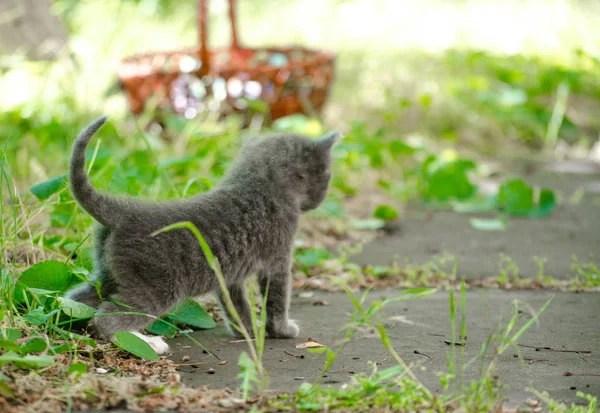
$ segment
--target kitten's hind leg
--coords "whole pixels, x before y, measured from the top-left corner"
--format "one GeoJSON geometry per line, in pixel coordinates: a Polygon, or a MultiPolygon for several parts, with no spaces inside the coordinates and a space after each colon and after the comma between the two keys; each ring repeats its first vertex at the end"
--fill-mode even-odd
{"type": "MultiPolygon", "coordinates": [[[[242,282],[228,287],[230,296],[235,309],[240,317],[244,326],[251,337],[253,334],[251,312],[252,310],[248,301],[247,290],[244,283],[242,282]]],[[[231,315],[227,309],[223,299],[222,292],[218,291],[216,294],[225,317],[225,323],[230,333],[237,337],[242,337],[241,333],[234,329],[231,323],[232,319],[231,315]]]]}
{"type": "Polygon", "coordinates": [[[85,304],[94,308],[98,308],[103,298],[114,292],[114,281],[108,267],[105,262],[106,248],[106,244],[111,232],[108,228],[102,225],[98,225],[94,232],[95,237],[94,250],[94,269],[88,283],[84,282],[76,286],[65,294],[65,297],[85,304]],[[101,293],[99,296],[96,286],[97,282],[101,282],[101,293]]]}
{"type": "Polygon", "coordinates": [[[299,332],[299,328],[293,320],[289,320],[288,316],[290,303],[291,289],[291,276],[289,266],[283,269],[279,266],[280,270],[261,274],[259,278],[262,292],[264,295],[268,285],[267,308],[267,317],[266,330],[270,338],[294,338],[298,336],[299,332]]]}
{"type": "Polygon", "coordinates": [[[78,285],[69,291],[65,294],[65,298],[67,298],[87,305],[94,308],[98,308],[101,302],[101,300],[95,287],[92,283],[83,283],[78,285]]]}
{"type": "Polygon", "coordinates": [[[102,299],[107,297],[116,291],[116,285],[113,277],[109,270],[102,263],[98,263],[96,268],[89,282],[84,282],[77,285],[66,293],[65,297],[81,303],[85,304],[94,308],[98,308],[102,301],[102,299]],[[96,286],[99,281],[100,283],[100,295],[96,286]]]}

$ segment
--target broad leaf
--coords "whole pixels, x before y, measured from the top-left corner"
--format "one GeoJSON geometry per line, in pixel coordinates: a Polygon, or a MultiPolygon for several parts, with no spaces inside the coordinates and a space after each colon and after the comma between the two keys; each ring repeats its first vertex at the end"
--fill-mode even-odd
{"type": "Polygon", "coordinates": [[[409,155],[413,154],[416,150],[416,149],[398,140],[394,140],[390,142],[390,152],[394,155],[409,155]]]}
{"type": "Polygon", "coordinates": [[[45,312],[43,307],[39,306],[32,310],[25,316],[25,320],[30,324],[38,326],[44,324],[60,310],[54,310],[48,313],[45,312]]]}
{"type": "Polygon", "coordinates": [[[506,182],[501,186],[498,197],[498,204],[502,211],[509,215],[536,218],[545,217],[551,214],[556,204],[556,200],[554,192],[548,189],[542,189],[539,193],[539,198],[537,204],[534,195],[534,189],[521,179],[514,179],[506,182]]]}
{"type": "Polygon", "coordinates": [[[35,185],[29,188],[30,190],[38,199],[43,200],[47,198],[61,190],[66,184],[68,180],[67,175],[65,174],[53,178],[49,180],[35,185]]]}
{"type": "Polygon", "coordinates": [[[380,219],[384,221],[393,221],[397,219],[398,217],[398,211],[394,208],[388,205],[379,205],[374,212],[374,217],[378,219],[380,219]]]}
{"type": "Polygon", "coordinates": [[[539,206],[537,216],[539,217],[543,217],[547,216],[551,213],[554,208],[556,204],[556,198],[554,192],[548,189],[541,189],[539,197],[539,206]]]}
{"type": "Polygon", "coordinates": [[[72,318],[81,319],[87,319],[93,317],[95,313],[95,309],[85,304],[63,297],[58,297],[57,299],[60,304],[61,309],[63,313],[72,318]]]}
{"type": "Polygon", "coordinates": [[[21,348],[20,345],[16,344],[15,342],[3,339],[0,339],[0,347],[5,351],[21,352],[21,348]]]}
{"type": "Polygon", "coordinates": [[[155,351],[149,344],[137,336],[129,332],[117,332],[115,336],[116,336],[116,344],[122,349],[141,358],[152,360],[158,360],[159,358],[158,354],[155,351]]]}
{"type": "Polygon", "coordinates": [[[442,161],[432,156],[425,161],[423,165],[423,186],[425,199],[431,201],[439,201],[444,202],[452,199],[463,200],[467,199],[474,195],[476,191],[476,186],[472,184],[467,174],[471,170],[475,168],[475,164],[469,160],[442,161]]]}
{"type": "Polygon", "coordinates": [[[172,321],[183,324],[203,329],[213,329],[216,325],[214,320],[202,307],[202,306],[195,301],[191,300],[186,300],[168,312],[168,318],[172,321]]]}
{"type": "Polygon", "coordinates": [[[527,216],[534,208],[533,196],[534,194],[533,188],[528,185],[521,179],[516,179],[505,182],[500,188],[498,199],[499,205],[508,215],[527,216]]]}
{"type": "Polygon", "coordinates": [[[45,351],[47,347],[47,343],[44,339],[39,337],[35,337],[27,341],[21,348],[21,353],[24,355],[30,353],[37,353],[45,351]]]}
{"type": "Polygon", "coordinates": [[[62,354],[72,350],[76,349],[76,344],[68,343],[64,343],[59,345],[53,346],[49,349],[52,354],[62,354]]]}
{"type": "Polygon", "coordinates": [[[87,372],[87,366],[85,363],[81,362],[78,362],[74,363],[69,366],[68,373],[69,375],[73,373],[79,374],[83,374],[87,372]]]}
{"type": "Polygon", "coordinates": [[[10,341],[15,341],[22,337],[22,333],[17,329],[13,328],[7,328],[3,330],[0,330],[0,338],[10,341]]]}
{"type": "Polygon", "coordinates": [[[298,250],[295,255],[295,259],[298,264],[308,267],[312,267],[317,265],[321,263],[325,259],[331,258],[331,253],[327,249],[320,247],[316,248],[311,248],[302,250],[298,250]]]}
{"type": "MultiPolygon", "coordinates": [[[[149,332],[157,335],[161,335],[170,338],[174,337],[178,329],[167,323],[162,321],[161,319],[155,321],[148,327],[145,329],[149,332]]],[[[174,323],[168,316],[165,320],[172,324],[174,323]]]]}
{"type": "Polygon", "coordinates": [[[21,303],[24,299],[24,291],[25,287],[54,291],[64,291],[73,281],[73,276],[66,265],[62,262],[54,260],[48,260],[37,263],[22,273],[15,288],[15,298],[21,303]]]}

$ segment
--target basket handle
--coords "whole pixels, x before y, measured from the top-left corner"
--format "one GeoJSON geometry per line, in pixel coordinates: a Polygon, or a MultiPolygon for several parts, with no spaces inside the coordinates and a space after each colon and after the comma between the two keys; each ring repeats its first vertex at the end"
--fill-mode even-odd
{"type": "MultiPolygon", "coordinates": [[[[208,48],[207,29],[207,4],[208,0],[199,0],[198,5],[198,22],[200,34],[200,44],[199,57],[202,64],[201,70],[202,74],[207,74],[210,69],[210,61],[208,48]]],[[[231,42],[230,49],[239,49],[239,44],[238,40],[235,10],[235,6],[236,0],[229,0],[229,15],[231,26],[231,42]]]]}

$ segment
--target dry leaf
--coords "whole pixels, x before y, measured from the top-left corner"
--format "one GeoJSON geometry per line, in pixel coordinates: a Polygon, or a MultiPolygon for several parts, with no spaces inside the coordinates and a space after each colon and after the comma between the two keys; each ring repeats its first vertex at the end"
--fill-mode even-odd
{"type": "Polygon", "coordinates": [[[313,340],[310,340],[304,343],[298,344],[296,346],[297,349],[314,348],[323,347],[327,347],[313,340]]]}

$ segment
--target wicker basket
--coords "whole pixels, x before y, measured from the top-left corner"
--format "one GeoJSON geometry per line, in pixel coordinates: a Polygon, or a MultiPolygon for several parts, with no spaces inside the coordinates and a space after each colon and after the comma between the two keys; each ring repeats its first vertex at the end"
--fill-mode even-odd
{"type": "Polygon", "coordinates": [[[231,23],[232,41],[230,48],[209,51],[207,44],[207,0],[198,0],[198,20],[200,39],[200,49],[193,49],[137,55],[123,60],[119,68],[120,83],[127,95],[133,114],[140,114],[147,105],[149,99],[153,99],[160,110],[167,110],[191,118],[202,112],[209,110],[225,115],[235,112],[248,112],[249,108],[269,109],[271,120],[296,113],[311,115],[318,114],[325,102],[334,73],[335,54],[326,51],[305,49],[301,47],[252,49],[241,47],[238,41],[235,17],[235,0],[229,0],[229,15],[231,23]]]}

